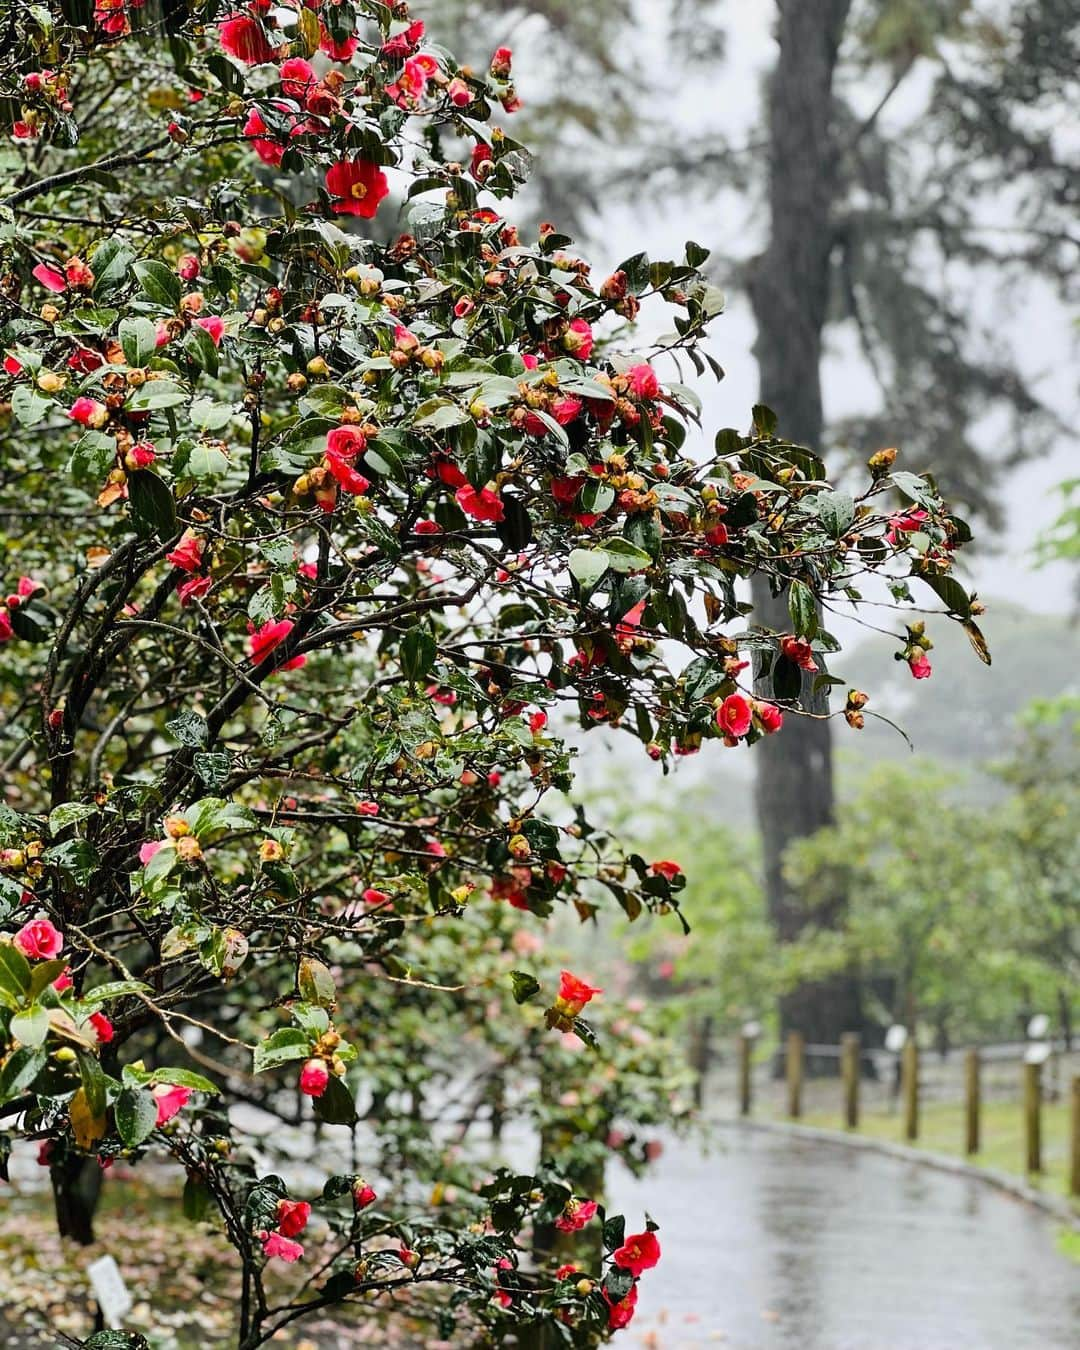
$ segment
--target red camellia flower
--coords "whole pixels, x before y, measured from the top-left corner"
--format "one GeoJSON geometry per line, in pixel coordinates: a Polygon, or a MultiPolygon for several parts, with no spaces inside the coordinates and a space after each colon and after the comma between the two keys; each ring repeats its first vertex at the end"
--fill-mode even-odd
{"type": "Polygon", "coordinates": [[[564,1207],[563,1211],[555,1221],[556,1230],[566,1233],[579,1232],[595,1215],[598,1209],[598,1203],[591,1200],[582,1200],[572,1197],[564,1207]]]}
{"type": "Polygon", "coordinates": [[[815,672],[819,669],[813,659],[812,649],[808,640],[792,635],[782,637],[780,645],[782,654],[790,660],[801,669],[810,672],[815,672]]]}
{"type": "Polygon", "coordinates": [[[176,548],[165,555],[167,560],[176,567],[186,572],[195,572],[200,568],[202,561],[202,539],[192,531],[186,530],[176,548]]]}
{"type": "Polygon", "coordinates": [[[376,1192],[367,1182],[362,1179],[357,1181],[353,1188],[353,1197],[355,1206],[359,1209],[363,1209],[371,1205],[377,1198],[376,1192]]]}
{"type": "Polygon", "coordinates": [[[108,1044],[114,1037],[114,1029],[109,1019],[102,1012],[96,1012],[89,1017],[88,1024],[93,1027],[98,1044],[108,1044]]]}
{"type": "Polygon", "coordinates": [[[626,1237],[623,1245],[613,1252],[612,1260],[618,1266],[629,1271],[635,1278],[640,1276],[644,1270],[652,1268],[658,1264],[661,1254],[659,1242],[652,1230],[626,1237]]]}
{"type": "Polygon", "coordinates": [[[308,93],[319,81],[314,69],[309,62],[299,57],[292,57],[282,63],[279,70],[282,93],[300,103],[305,102],[308,93]]]}
{"type": "Polygon", "coordinates": [[[157,1104],[157,1115],[156,1124],[159,1128],[179,1113],[188,1102],[192,1094],[192,1090],[185,1087],[160,1083],[152,1088],[152,1092],[157,1104]]]}
{"type": "Polygon", "coordinates": [[[98,429],[102,427],[108,419],[108,408],[103,404],[84,395],[76,399],[68,413],[69,418],[81,425],[98,429]]]}
{"type": "Polygon", "coordinates": [[[196,320],[197,325],[207,332],[213,342],[214,346],[218,347],[224,335],[225,328],[223,319],[217,316],[204,316],[196,320]]]}
{"type": "Polygon", "coordinates": [[[66,967],[51,983],[51,987],[58,993],[62,993],[72,987],[73,983],[70,972],[70,967],[66,967]]]}
{"type": "Polygon", "coordinates": [[[353,160],[334,163],[325,174],[325,181],[328,192],[335,199],[331,209],[338,214],[349,214],[369,219],[374,217],[382,200],[390,192],[386,177],[381,168],[372,162],[365,160],[353,160]]]}
{"type": "MultiPolygon", "coordinates": [[[[252,629],[248,641],[249,651],[252,659],[256,664],[260,663],[287,638],[295,626],[288,618],[275,621],[271,620],[257,629],[252,629]]],[[[274,669],[289,670],[295,669],[305,664],[306,655],[299,655],[274,669]]]]}
{"type": "Polygon", "coordinates": [[[650,870],[655,874],[662,876],[670,882],[682,874],[682,868],[678,863],[670,860],[660,860],[651,864],[650,870]]]}
{"type": "Polygon", "coordinates": [[[909,668],[913,677],[918,680],[929,678],[932,672],[931,664],[925,651],[921,648],[916,648],[908,657],[909,668]]]}
{"type": "Polygon", "coordinates": [[[275,58],[274,48],[270,45],[263,27],[250,16],[236,15],[225,20],[219,26],[219,37],[223,50],[248,65],[270,64],[275,58]]]}
{"type": "Polygon", "coordinates": [[[326,1091],[329,1081],[329,1070],[324,1060],[312,1058],[306,1061],[301,1070],[299,1081],[300,1092],[312,1097],[321,1097],[326,1091]]]}
{"type": "Polygon", "coordinates": [[[301,1201],[295,1201],[284,1198],[278,1202],[277,1211],[278,1231],[287,1238],[295,1238],[306,1228],[311,1212],[311,1207],[309,1203],[301,1201]]]}
{"type": "Polygon", "coordinates": [[[334,61],[345,63],[351,60],[359,43],[359,39],[355,36],[350,36],[337,41],[325,26],[320,24],[320,50],[334,61]]]}
{"type": "Polygon", "coordinates": [[[477,489],[467,483],[455,492],[455,498],[464,513],[479,521],[497,522],[503,520],[505,514],[503,504],[497,494],[489,489],[477,489]]]}
{"type": "Polygon", "coordinates": [[[367,887],[362,893],[362,897],[365,903],[372,906],[387,904],[391,899],[390,895],[373,887],[367,887]]]}
{"type": "Polygon", "coordinates": [[[600,1290],[608,1307],[609,1319],[608,1324],[611,1329],[616,1330],[624,1328],[631,1322],[635,1313],[638,1294],[634,1284],[621,1301],[613,1302],[605,1289],[600,1290]]]}
{"type": "Polygon", "coordinates": [[[67,284],[64,274],[59,270],[44,263],[40,263],[32,269],[32,274],[47,290],[58,294],[66,290],[67,284]]]}
{"type": "Polygon", "coordinates": [[[352,495],[363,495],[368,491],[371,485],[368,479],[358,472],[340,455],[336,454],[332,451],[328,451],[325,457],[326,465],[342,490],[352,495]]]}
{"type": "Polygon", "coordinates": [[[779,731],[783,724],[783,712],[774,704],[763,701],[754,701],[754,712],[766,734],[773,734],[779,731]]]}
{"type": "Polygon", "coordinates": [[[32,960],[55,958],[60,952],[64,944],[63,934],[47,919],[37,919],[29,922],[16,933],[12,940],[13,944],[23,955],[32,960]]]}
{"type": "Polygon", "coordinates": [[[721,731],[732,738],[742,737],[751,729],[753,708],[751,701],[741,694],[732,694],[723,700],[716,713],[716,724],[721,731]]]}
{"type": "Polygon", "coordinates": [[[264,1254],[268,1259],[275,1258],[291,1263],[301,1259],[305,1253],[302,1245],[286,1237],[277,1231],[260,1233],[260,1240],[263,1245],[264,1254]]]}
{"type": "Polygon", "coordinates": [[[560,972],[560,982],[556,1005],[560,1011],[571,1017],[576,1016],[591,1000],[595,996],[603,993],[602,989],[591,986],[567,970],[560,972]]]}
{"type": "Polygon", "coordinates": [[[252,141],[255,152],[262,161],[273,166],[280,165],[285,149],[283,145],[269,136],[267,125],[258,109],[253,107],[249,113],[243,129],[245,137],[252,141]]]}
{"type": "Polygon", "coordinates": [[[726,526],[721,522],[716,522],[709,526],[705,533],[705,539],[708,544],[713,547],[722,547],[729,542],[729,533],[726,526]]]}
{"type": "Polygon", "coordinates": [[[928,514],[924,509],[920,508],[890,516],[885,536],[889,543],[895,546],[901,543],[903,535],[921,530],[924,523],[929,519],[928,514]]]}
{"type": "Polygon", "coordinates": [[[177,593],[181,606],[187,608],[194,600],[203,598],[212,588],[212,578],[208,576],[191,577],[177,586],[177,593]]]}

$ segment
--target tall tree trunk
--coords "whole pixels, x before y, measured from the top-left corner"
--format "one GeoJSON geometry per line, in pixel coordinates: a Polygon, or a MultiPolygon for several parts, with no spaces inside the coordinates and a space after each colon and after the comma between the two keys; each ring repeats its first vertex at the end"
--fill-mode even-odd
{"type": "MultiPolygon", "coordinates": [[[[777,414],[782,435],[819,450],[824,435],[821,382],[822,337],[828,302],[830,256],[833,244],[831,209],[836,180],[832,86],[839,44],[852,0],[778,0],[778,56],[768,95],[770,239],[750,278],[750,296],[757,324],[755,354],[759,363],[761,400],[777,414]]],[[[833,822],[834,796],[829,723],[802,717],[787,717],[782,733],[757,746],[756,808],[763,842],[768,909],[781,942],[796,938],[808,920],[782,879],[782,856],[789,843],[833,822]]],[[[800,988],[781,1001],[782,1028],[800,1030],[809,1042],[837,1044],[843,1031],[861,1029],[861,1012],[855,980],[841,978],[800,988]]],[[[786,595],[772,596],[766,578],[755,578],[752,594],[757,622],[773,630],[790,632],[786,595]]],[[[811,678],[804,677],[802,704],[811,713],[827,711],[827,693],[813,694],[811,678]]],[[[814,915],[817,924],[834,922],[845,901],[838,895],[833,913],[814,915]]],[[[764,696],[771,694],[767,674],[757,671],[759,691],[764,696]]]]}
{"type": "Polygon", "coordinates": [[[81,1245],[89,1245],[94,1242],[93,1219],[101,1189],[102,1173],[96,1161],[72,1154],[50,1165],[50,1174],[54,1195],[54,1204],[58,1230],[61,1237],[68,1238],[81,1245]]]}

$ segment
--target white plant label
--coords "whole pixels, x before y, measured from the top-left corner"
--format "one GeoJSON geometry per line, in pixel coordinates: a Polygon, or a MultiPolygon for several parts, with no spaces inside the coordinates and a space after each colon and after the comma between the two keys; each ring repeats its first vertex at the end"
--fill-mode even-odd
{"type": "Polygon", "coordinates": [[[112,1256],[106,1255],[89,1264],[87,1272],[106,1325],[110,1329],[121,1329],[123,1320],[133,1307],[133,1299],[126,1286],[117,1264],[112,1256]]]}

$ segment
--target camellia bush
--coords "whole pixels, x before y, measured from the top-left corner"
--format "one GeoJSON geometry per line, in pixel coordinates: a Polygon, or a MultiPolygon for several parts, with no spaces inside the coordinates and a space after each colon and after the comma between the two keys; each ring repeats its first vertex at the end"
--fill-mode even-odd
{"type": "MultiPolygon", "coordinates": [[[[337,1305],[432,1308],[441,1332],[591,1346],[626,1324],[660,1248],[652,1221],[627,1225],[560,1172],[560,1139],[584,1151],[581,1171],[634,1134],[620,1123],[620,1077],[664,1072],[632,1049],[633,1011],[605,1026],[602,993],[577,973],[518,960],[524,934],[567,904],[589,923],[611,908],[677,917],[683,874],[676,862],[628,856],[566,801],[573,759],[559,726],[626,732],[650,760],[750,745],[802,714],[799,698],[837,648],[825,616],[875,573],[873,619],[935,595],[982,649],[971,598],[950,573],[955,550],[970,537],[927,475],[896,471],[894,450],[877,452],[857,493],[834,489],[815,454],[784,441],[768,410],[706,442],[681,369],[714,364],[699,344],[722,303],[695,243],[674,263],[634,256],[601,278],[551,225],[525,238],[502,211],[528,175],[528,154],[506,130],[518,103],[508,49],[476,71],[430,43],[406,4],[366,0],[0,0],[5,186],[0,203],[2,642],[0,861],[0,1110],[10,1138],[33,1140],[50,1172],[61,1233],[90,1240],[93,1177],[112,1162],[168,1154],[185,1169],[185,1209],[219,1227],[240,1261],[235,1345],[251,1350],[308,1314],[337,1305]],[[552,1151],[535,1172],[462,1175],[460,1204],[434,1207],[404,1182],[380,1195],[361,1169],[331,1174],[319,1194],[295,1195],[245,1145],[237,1104],[309,1100],[323,1139],[350,1135],[362,1097],[376,1133],[394,1139],[404,1110],[393,1096],[434,1046],[450,1070],[478,1037],[503,1067],[531,1057],[553,1093],[539,1126],[552,1151]],[[737,583],[762,572],[790,599],[789,632],[756,628],[737,583]],[[650,350],[633,352],[630,328],[644,304],[673,309],[673,327],[650,350]],[[601,1240],[588,1270],[566,1262],[563,1239],[592,1224],[601,1240]],[[771,682],[771,697],[750,691],[750,662],[771,682]]],[[[910,616],[891,635],[916,679],[931,673],[923,622],[910,616]]],[[[860,726],[868,695],[851,689],[838,715],[860,726]]],[[[642,1087],[639,1116],[659,1119],[642,1087]]]]}

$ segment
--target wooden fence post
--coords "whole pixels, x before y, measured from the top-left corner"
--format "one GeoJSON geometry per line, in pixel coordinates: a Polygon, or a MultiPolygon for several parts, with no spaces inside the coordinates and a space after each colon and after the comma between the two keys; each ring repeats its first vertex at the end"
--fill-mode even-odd
{"type": "Polygon", "coordinates": [[[804,1066],[804,1037],[799,1031],[790,1031],[787,1038],[786,1057],[786,1072],[788,1099],[788,1116],[797,1120],[801,1115],[802,1089],[804,1066]]]}
{"type": "Polygon", "coordinates": [[[902,1092],[904,1108],[904,1138],[909,1142],[917,1141],[919,1121],[919,1072],[918,1049],[913,1035],[909,1035],[902,1049],[902,1092]]]}
{"type": "Polygon", "coordinates": [[[740,1034],[737,1041],[738,1051],[739,1105],[740,1116],[749,1116],[751,1112],[752,1098],[752,1071],[751,1058],[754,1040],[744,1034],[740,1034]]]}
{"type": "Polygon", "coordinates": [[[841,1038],[841,1066],[844,1104],[844,1124],[849,1129],[857,1129],[859,1121],[859,1100],[861,1045],[859,1035],[855,1033],[844,1033],[841,1038]]]}
{"type": "Polygon", "coordinates": [[[1080,1196],[1080,1075],[1076,1075],[1072,1078],[1071,1091],[1071,1131],[1069,1191],[1072,1196],[1080,1196]]]}
{"type": "Polygon", "coordinates": [[[1041,1070],[1042,1066],[1040,1062],[1025,1062],[1023,1067],[1024,1075],[1024,1110],[1025,1126],[1026,1170],[1030,1173],[1042,1173],[1041,1148],[1041,1070]]]}
{"type": "Polygon", "coordinates": [[[966,1131],[965,1148],[968,1155],[978,1154],[980,1147],[980,1058],[978,1049],[968,1048],[965,1058],[965,1115],[966,1131]]]}

